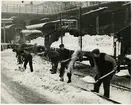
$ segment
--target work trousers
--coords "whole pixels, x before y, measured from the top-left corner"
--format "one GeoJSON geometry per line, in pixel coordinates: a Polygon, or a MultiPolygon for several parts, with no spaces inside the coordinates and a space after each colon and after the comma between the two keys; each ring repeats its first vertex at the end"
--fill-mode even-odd
{"type": "Polygon", "coordinates": [[[29,61],[29,63],[30,71],[33,72],[33,67],[32,60],[32,56],[27,57],[29,58],[25,58],[24,65],[25,70],[26,68],[26,66],[29,61]]]}
{"type": "Polygon", "coordinates": [[[56,73],[57,72],[58,62],[57,60],[52,60],[51,63],[52,61],[51,65],[52,63],[52,71],[56,73]]]}
{"type": "Polygon", "coordinates": [[[17,57],[17,60],[18,64],[22,64],[23,63],[22,58],[19,54],[17,57]]]}
{"type": "MultiPolygon", "coordinates": [[[[99,83],[94,84],[94,90],[95,92],[99,92],[99,89],[102,82],[103,84],[104,92],[104,96],[108,98],[109,98],[110,94],[110,83],[113,76],[113,74],[112,74],[108,76],[98,82],[99,83]]],[[[95,77],[95,80],[97,80],[102,76],[106,74],[102,74],[98,73],[95,77]]]]}
{"type": "Polygon", "coordinates": [[[61,62],[60,72],[60,76],[59,74],[60,78],[62,78],[64,77],[65,70],[67,67],[69,63],[69,61],[65,62],[61,62]]]}

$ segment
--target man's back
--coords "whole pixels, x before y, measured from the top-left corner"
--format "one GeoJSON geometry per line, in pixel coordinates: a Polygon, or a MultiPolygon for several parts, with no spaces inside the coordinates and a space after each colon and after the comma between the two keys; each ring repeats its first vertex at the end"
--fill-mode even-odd
{"type": "Polygon", "coordinates": [[[60,56],[60,60],[65,60],[71,57],[71,52],[67,49],[65,49],[61,50],[61,49],[58,51],[60,56]]]}
{"type": "Polygon", "coordinates": [[[99,58],[95,58],[95,60],[100,72],[103,73],[107,73],[111,71],[115,64],[113,63],[115,63],[113,58],[112,58],[106,54],[104,53],[100,53],[100,57],[99,58]],[[109,60],[109,58],[110,58],[110,59],[109,60]]]}

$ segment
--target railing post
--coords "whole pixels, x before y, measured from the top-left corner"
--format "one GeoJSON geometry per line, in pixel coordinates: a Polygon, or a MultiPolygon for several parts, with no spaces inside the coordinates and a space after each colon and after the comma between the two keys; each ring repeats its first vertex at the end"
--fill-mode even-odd
{"type": "Polygon", "coordinates": [[[116,60],[116,37],[114,31],[115,33],[114,26],[114,13],[112,13],[112,29],[113,37],[113,41],[114,53],[114,57],[116,60]]]}
{"type": "Polygon", "coordinates": [[[3,22],[4,30],[4,43],[6,43],[6,35],[5,26],[5,22],[3,22]]]}
{"type": "Polygon", "coordinates": [[[99,34],[99,14],[96,18],[96,32],[98,36],[99,34]]]}
{"type": "Polygon", "coordinates": [[[82,50],[82,28],[81,24],[83,23],[81,23],[82,19],[82,15],[81,17],[82,13],[82,9],[83,8],[79,7],[79,19],[78,23],[79,33],[80,37],[79,35],[79,40],[80,50],[82,50]]]}
{"type": "Polygon", "coordinates": [[[125,23],[127,23],[128,17],[128,8],[126,8],[126,12],[125,23]]]}
{"type": "Polygon", "coordinates": [[[62,13],[60,13],[60,24],[61,36],[61,44],[63,44],[63,40],[62,33],[62,13]]]}

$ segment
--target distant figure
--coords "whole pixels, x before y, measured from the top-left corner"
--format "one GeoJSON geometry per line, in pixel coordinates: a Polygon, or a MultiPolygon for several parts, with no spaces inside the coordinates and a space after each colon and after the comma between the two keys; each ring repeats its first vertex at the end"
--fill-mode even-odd
{"type": "Polygon", "coordinates": [[[32,55],[28,52],[24,50],[22,50],[21,49],[20,54],[24,59],[24,67],[26,70],[26,66],[29,61],[29,64],[31,72],[33,72],[33,68],[32,59],[32,55]]]}
{"type": "Polygon", "coordinates": [[[60,72],[60,76],[59,74],[60,78],[60,81],[64,81],[64,77],[65,69],[67,65],[69,62],[71,55],[71,54],[70,50],[69,50],[65,48],[64,49],[64,44],[60,44],[59,46],[60,48],[58,52],[59,52],[59,61],[61,61],[63,62],[59,62],[61,63],[60,72]],[[65,62],[62,61],[66,60],[65,62]]]}
{"type": "MultiPolygon", "coordinates": [[[[108,55],[104,53],[100,53],[99,49],[95,49],[92,51],[95,61],[96,65],[98,69],[98,71],[97,69],[98,73],[95,77],[95,80],[97,80],[101,77],[105,75],[113,70],[116,70],[117,69],[116,62],[113,58],[108,55]]],[[[112,74],[106,77],[98,82],[94,85],[94,90],[92,91],[96,92],[99,92],[99,89],[102,82],[103,82],[104,92],[104,96],[109,98],[110,94],[110,83],[114,73],[112,73],[112,74]]]]}

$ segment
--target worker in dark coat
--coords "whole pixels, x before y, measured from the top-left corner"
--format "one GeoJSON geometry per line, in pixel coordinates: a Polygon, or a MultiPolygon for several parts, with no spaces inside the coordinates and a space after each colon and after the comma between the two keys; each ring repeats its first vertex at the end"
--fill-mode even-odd
{"type": "Polygon", "coordinates": [[[51,73],[51,74],[55,74],[57,71],[58,64],[59,60],[59,53],[57,51],[53,50],[50,50],[45,53],[47,53],[50,60],[51,61],[52,69],[50,69],[51,73]]]}
{"type": "Polygon", "coordinates": [[[16,52],[16,56],[18,64],[22,64],[23,63],[22,58],[20,54],[20,49],[16,48],[11,51],[16,52]]]}
{"type": "Polygon", "coordinates": [[[25,70],[28,62],[29,62],[29,64],[31,72],[33,72],[33,68],[32,59],[32,55],[28,52],[24,50],[22,50],[21,49],[20,54],[23,58],[24,60],[24,66],[25,70]]]}
{"type": "MultiPolygon", "coordinates": [[[[92,52],[95,59],[95,61],[97,68],[98,73],[95,77],[95,80],[97,80],[101,77],[105,75],[113,70],[117,71],[115,70],[117,69],[116,62],[112,57],[111,57],[108,55],[104,53],[100,53],[99,49],[94,49],[92,52]]],[[[103,82],[104,94],[105,97],[109,98],[110,94],[110,83],[112,78],[114,74],[113,72],[112,74],[111,74],[103,79],[99,81],[94,85],[94,90],[92,91],[97,92],[99,92],[99,89],[102,82],[103,82]]]]}
{"type": "Polygon", "coordinates": [[[59,60],[61,64],[60,71],[60,76],[59,74],[60,78],[60,81],[64,81],[64,77],[65,69],[67,66],[70,60],[71,54],[70,50],[69,50],[65,48],[64,49],[64,44],[60,44],[59,46],[60,48],[58,52],[59,52],[59,60]]]}

